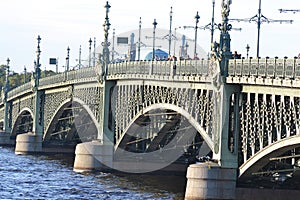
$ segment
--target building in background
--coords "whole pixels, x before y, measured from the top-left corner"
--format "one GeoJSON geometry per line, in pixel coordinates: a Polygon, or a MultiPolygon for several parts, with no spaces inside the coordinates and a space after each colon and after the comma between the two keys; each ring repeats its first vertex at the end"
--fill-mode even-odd
{"type": "MultiPolygon", "coordinates": [[[[152,60],[153,42],[153,28],[147,28],[145,29],[141,29],[140,34],[140,51],[139,48],[139,29],[122,33],[114,36],[110,34],[111,37],[109,41],[110,43],[110,59],[112,62],[116,62],[128,60],[152,60]]],[[[173,32],[172,34],[171,47],[169,51],[169,30],[163,29],[156,29],[155,38],[155,52],[157,55],[155,60],[161,60],[166,59],[170,56],[174,56],[180,59],[194,59],[194,48],[195,44],[193,39],[188,38],[184,35],[177,33],[173,32]]],[[[207,58],[208,52],[205,52],[201,46],[197,44],[197,58],[201,59],[203,58],[207,58]]],[[[102,46],[98,46],[96,50],[96,54],[98,55],[102,53],[102,46]]]]}

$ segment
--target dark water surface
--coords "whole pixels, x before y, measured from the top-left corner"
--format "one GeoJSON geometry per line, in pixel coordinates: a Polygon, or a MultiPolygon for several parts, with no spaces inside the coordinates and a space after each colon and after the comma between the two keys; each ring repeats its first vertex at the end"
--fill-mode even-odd
{"type": "Polygon", "coordinates": [[[124,200],[130,199],[139,200],[150,199],[160,200],[175,199],[183,199],[185,186],[185,178],[176,176],[138,175],[119,174],[103,173],[99,172],[82,174],[74,172],[69,158],[65,156],[50,156],[40,155],[36,156],[26,155],[15,155],[14,150],[9,148],[0,147],[0,199],[109,199],[116,200],[120,199],[124,200]]]}

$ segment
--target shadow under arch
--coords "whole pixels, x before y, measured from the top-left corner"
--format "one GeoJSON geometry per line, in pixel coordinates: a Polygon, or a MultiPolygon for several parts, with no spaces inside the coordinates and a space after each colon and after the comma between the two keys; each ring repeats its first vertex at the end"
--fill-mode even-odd
{"type": "Polygon", "coordinates": [[[114,168],[121,171],[139,173],[151,172],[159,170],[163,170],[167,168],[175,170],[182,169],[184,172],[189,164],[197,162],[200,157],[210,155],[212,142],[208,135],[204,130],[190,114],[182,108],[173,105],[161,103],[157,103],[149,106],[140,111],[128,124],[122,131],[122,127],[115,127],[123,132],[116,133],[117,139],[114,147],[114,168]],[[210,142],[210,146],[206,144],[210,142]]]}
{"type": "Polygon", "coordinates": [[[33,117],[34,115],[32,111],[28,108],[23,108],[19,113],[17,118],[15,122],[12,127],[11,136],[13,138],[14,138],[19,134],[30,132],[32,132],[33,128],[33,117]]]}
{"type": "Polygon", "coordinates": [[[118,148],[119,145],[125,135],[133,124],[142,116],[146,114],[152,110],[162,109],[175,111],[176,112],[186,118],[191,125],[199,132],[203,139],[211,150],[213,149],[213,142],[211,138],[206,132],[200,125],[187,111],[182,108],[175,105],[162,103],[157,103],[159,104],[154,104],[147,107],[138,113],[136,115],[130,122],[123,132],[123,134],[119,140],[117,141],[116,142],[115,149],[118,148]]]}
{"type": "Polygon", "coordinates": [[[68,98],[60,104],[60,106],[56,109],[44,134],[43,139],[44,143],[49,143],[54,142],[50,140],[55,140],[58,144],[63,143],[67,144],[68,143],[75,145],[82,142],[90,141],[97,138],[99,133],[99,124],[96,118],[91,110],[88,105],[81,100],[77,98],[68,98]]]}
{"type": "Polygon", "coordinates": [[[258,152],[250,158],[243,164],[239,167],[239,177],[242,178],[248,177],[252,175],[252,173],[256,172],[266,165],[270,162],[270,158],[280,156],[286,152],[293,149],[298,148],[300,147],[300,135],[296,135],[288,138],[283,139],[272,144],[266,147],[258,152]]]}

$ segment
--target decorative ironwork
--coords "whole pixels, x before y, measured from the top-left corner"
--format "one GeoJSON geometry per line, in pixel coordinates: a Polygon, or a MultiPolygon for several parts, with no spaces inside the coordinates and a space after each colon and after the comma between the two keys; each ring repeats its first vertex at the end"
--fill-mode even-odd
{"type": "Polygon", "coordinates": [[[12,107],[10,111],[9,111],[11,114],[11,120],[12,128],[16,125],[15,123],[20,114],[21,111],[26,108],[32,112],[33,114],[35,111],[34,100],[35,96],[34,95],[30,95],[26,97],[21,99],[15,99],[12,103],[12,107]]]}
{"type": "Polygon", "coordinates": [[[131,124],[133,119],[146,108],[152,105],[159,104],[170,104],[174,105],[183,109],[190,114],[191,118],[195,119],[203,129],[207,131],[207,135],[211,138],[213,129],[211,121],[213,118],[212,116],[214,101],[212,97],[212,91],[204,89],[176,88],[178,87],[167,87],[151,85],[118,85],[116,88],[116,97],[114,98],[115,112],[115,117],[116,127],[115,131],[116,143],[118,143],[126,133],[124,131],[128,129],[131,124]]]}
{"type": "Polygon", "coordinates": [[[264,148],[274,143],[292,136],[298,135],[300,126],[299,122],[300,104],[300,96],[290,96],[270,94],[248,93],[242,93],[242,100],[240,114],[240,136],[241,136],[240,140],[242,149],[243,159],[241,164],[247,161],[252,156],[264,148]]]}

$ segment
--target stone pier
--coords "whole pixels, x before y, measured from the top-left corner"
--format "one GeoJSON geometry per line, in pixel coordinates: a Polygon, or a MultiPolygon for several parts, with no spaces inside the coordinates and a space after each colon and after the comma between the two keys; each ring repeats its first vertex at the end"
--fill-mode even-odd
{"type": "Polygon", "coordinates": [[[216,164],[211,162],[201,163],[193,164],[188,167],[187,174],[187,183],[185,196],[185,200],[216,199],[235,199],[236,181],[237,172],[236,169],[226,168],[222,168],[216,164]]]}
{"type": "Polygon", "coordinates": [[[74,171],[79,172],[81,172],[99,170],[108,169],[106,168],[112,166],[113,158],[113,146],[109,145],[104,145],[100,142],[96,141],[91,141],[93,142],[87,142],[79,144],[76,147],[75,154],[74,167],[74,171]]]}
{"type": "Polygon", "coordinates": [[[21,134],[17,135],[16,142],[15,153],[18,154],[28,154],[33,153],[42,152],[42,136],[36,135],[34,133],[30,132],[29,133],[21,134]]]}

